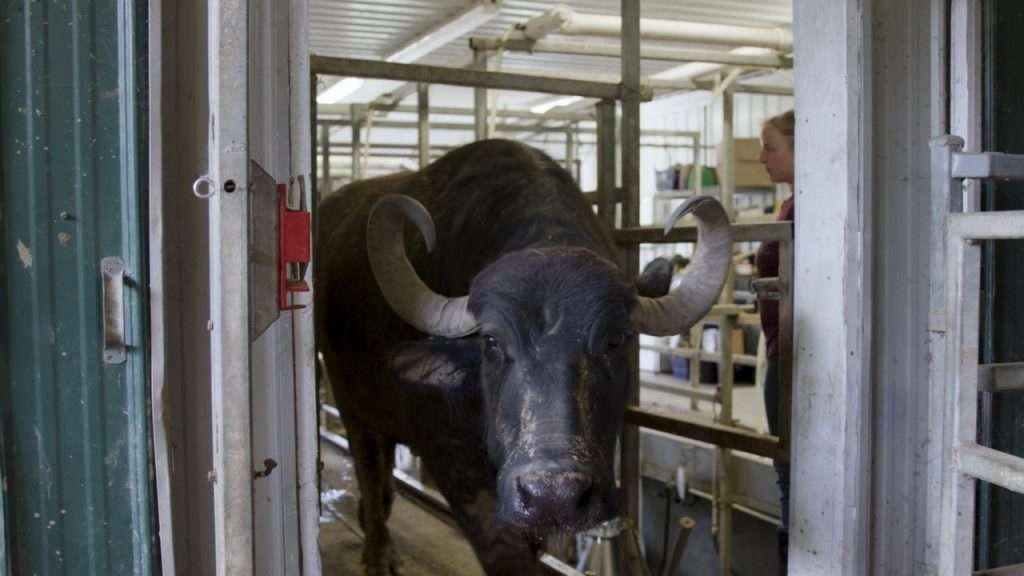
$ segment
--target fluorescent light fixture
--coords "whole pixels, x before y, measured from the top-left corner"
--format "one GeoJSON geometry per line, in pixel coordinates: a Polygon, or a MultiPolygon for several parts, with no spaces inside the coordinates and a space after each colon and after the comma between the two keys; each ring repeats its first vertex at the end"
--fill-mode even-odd
{"type": "Polygon", "coordinates": [[[418,36],[385,57],[387,62],[409,63],[417,60],[446,44],[474,30],[480,26],[496,17],[500,11],[500,0],[481,0],[475,4],[463,10],[448,20],[418,36]]]}
{"type": "Polygon", "coordinates": [[[317,103],[322,104],[334,104],[342,101],[361,87],[364,82],[362,79],[353,77],[346,77],[336,83],[319,94],[316,99],[317,103]]]}
{"type": "Polygon", "coordinates": [[[530,112],[537,114],[543,114],[554,108],[559,107],[567,106],[582,100],[583,96],[567,96],[563,97],[559,97],[536,105],[530,108],[530,112]]]}

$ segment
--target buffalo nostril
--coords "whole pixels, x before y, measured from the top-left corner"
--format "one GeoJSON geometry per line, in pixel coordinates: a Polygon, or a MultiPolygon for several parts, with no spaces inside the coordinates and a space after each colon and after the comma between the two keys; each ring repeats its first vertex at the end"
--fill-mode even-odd
{"type": "Polygon", "coordinates": [[[593,493],[593,486],[588,477],[588,482],[586,487],[579,496],[577,500],[577,510],[583,510],[589,507],[593,493]]]}
{"type": "Polygon", "coordinates": [[[524,483],[524,479],[521,477],[517,477],[516,482],[516,488],[521,502],[524,509],[530,510],[533,499],[533,494],[528,484],[524,483]]]}
{"type": "Polygon", "coordinates": [[[558,517],[588,508],[592,503],[594,496],[593,480],[589,475],[574,473],[553,474],[549,473],[523,475],[516,478],[516,489],[523,511],[527,513],[558,517]]]}

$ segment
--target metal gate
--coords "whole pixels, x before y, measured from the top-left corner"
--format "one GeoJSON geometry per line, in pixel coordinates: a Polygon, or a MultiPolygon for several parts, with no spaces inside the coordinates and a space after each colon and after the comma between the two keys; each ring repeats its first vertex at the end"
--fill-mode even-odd
{"type": "Polygon", "coordinates": [[[933,143],[933,175],[947,200],[948,216],[946,220],[945,319],[946,344],[945,359],[943,438],[944,468],[942,475],[940,575],[970,574],[973,566],[975,499],[975,483],[980,479],[1024,494],[1024,459],[980,445],[977,436],[978,394],[1022,387],[1024,383],[1024,366],[1018,363],[979,365],[979,333],[981,310],[981,241],[986,240],[1024,239],[1024,211],[965,212],[962,192],[965,179],[1024,179],[1024,155],[961,152],[963,140],[949,135],[933,143]]]}
{"type": "Polygon", "coordinates": [[[933,219],[931,311],[932,395],[932,438],[937,445],[941,471],[933,476],[931,500],[939,512],[929,525],[938,548],[938,574],[945,576],[971,574],[974,567],[976,488],[978,479],[1024,494],[1024,459],[982,445],[978,435],[979,394],[1024,388],[1024,365],[1018,363],[980,364],[982,300],[982,245],[985,240],[1010,240],[1024,238],[1024,211],[981,212],[980,191],[983,180],[1024,180],[1024,155],[972,152],[982,148],[982,62],[981,3],[977,0],[952,0],[949,4],[949,53],[936,55],[949,71],[949,83],[936,94],[938,110],[949,110],[947,130],[955,134],[933,139],[931,156],[933,219]]]}

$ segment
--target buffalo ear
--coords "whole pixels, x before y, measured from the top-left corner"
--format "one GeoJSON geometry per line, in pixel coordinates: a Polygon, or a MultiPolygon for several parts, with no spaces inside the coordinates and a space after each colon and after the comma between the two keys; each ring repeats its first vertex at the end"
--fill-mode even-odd
{"type": "Polygon", "coordinates": [[[389,363],[392,372],[403,386],[412,391],[430,392],[461,391],[467,386],[475,382],[478,376],[480,350],[478,338],[462,338],[454,339],[437,337],[401,343],[392,354],[389,363]]]}
{"type": "Polygon", "coordinates": [[[636,278],[635,282],[639,296],[650,298],[654,298],[664,296],[669,292],[674,269],[672,262],[667,259],[662,257],[658,257],[647,264],[641,274],[636,278]]]}

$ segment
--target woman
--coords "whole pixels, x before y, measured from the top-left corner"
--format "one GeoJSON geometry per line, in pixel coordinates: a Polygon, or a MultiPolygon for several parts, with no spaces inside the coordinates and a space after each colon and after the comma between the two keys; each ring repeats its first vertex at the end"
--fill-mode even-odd
{"type": "MultiPolygon", "coordinates": [[[[792,110],[767,119],[764,123],[761,131],[762,147],[759,160],[764,166],[773,182],[792,185],[794,181],[794,144],[795,116],[792,110]]],[[[779,311],[778,300],[758,299],[758,306],[767,349],[767,364],[764,382],[764,397],[769,429],[773,435],[778,435],[779,428],[778,415],[778,403],[780,357],[779,342],[779,311]]],[[[781,496],[781,527],[778,540],[780,560],[784,569],[787,559],[789,519],[789,464],[780,462],[775,464],[781,496]]],[[[779,266],[779,242],[762,242],[755,259],[759,277],[777,277],[779,266]]],[[[794,196],[789,196],[782,205],[777,220],[795,220],[794,196]]]]}

